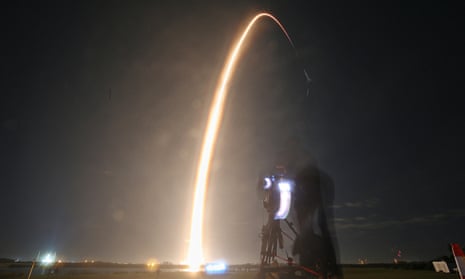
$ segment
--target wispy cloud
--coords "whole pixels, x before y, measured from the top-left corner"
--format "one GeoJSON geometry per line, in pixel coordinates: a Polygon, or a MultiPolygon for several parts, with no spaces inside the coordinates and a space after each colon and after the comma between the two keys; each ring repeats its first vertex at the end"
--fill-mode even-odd
{"type": "Polygon", "coordinates": [[[465,210],[453,210],[446,213],[440,213],[421,216],[414,216],[409,218],[401,219],[379,220],[374,220],[374,217],[369,217],[359,216],[351,218],[334,218],[333,220],[335,224],[336,229],[342,230],[346,229],[373,230],[386,228],[394,226],[404,225],[421,224],[434,224],[439,223],[445,221],[450,218],[459,217],[465,217],[465,210]]]}
{"type": "Polygon", "coordinates": [[[376,207],[379,203],[379,199],[375,198],[371,198],[366,200],[360,201],[350,201],[338,204],[331,205],[333,206],[331,207],[335,209],[346,208],[372,208],[376,207]]]}

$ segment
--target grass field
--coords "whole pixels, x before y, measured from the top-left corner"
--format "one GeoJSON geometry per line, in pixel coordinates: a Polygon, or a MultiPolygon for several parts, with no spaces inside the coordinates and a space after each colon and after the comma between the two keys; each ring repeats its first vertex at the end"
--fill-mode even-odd
{"type": "MultiPolygon", "coordinates": [[[[198,279],[205,279],[209,278],[214,279],[255,279],[256,273],[252,272],[244,272],[230,273],[222,275],[217,275],[193,274],[182,272],[162,272],[157,275],[156,273],[134,272],[119,272],[121,273],[101,274],[86,274],[46,275],[37,275],[30,277],[36,279],[43,278],[56,279],[198,279]]],[[[384,279],[456,279],[458,274],[453,274],[435,273],[434,271],[422,270],[404,270],[396,269],[374,268],[346,268],[344,271],[344,279],[373,279],[377,278],[384,279]]],[[[0,278],[27,278],[22,274],[0,274],[0,278]]]]}
{"type": "Polygon", "coordinates": [[[446,279],[457,279],[457,274],[451,274],[437,273],[433,271],[425,270],[408,270],[396,269],[374,268],[348,268],[344,269],[344,273],[345,279],[371,279],[375,278],[386,279],[446,279]]]}

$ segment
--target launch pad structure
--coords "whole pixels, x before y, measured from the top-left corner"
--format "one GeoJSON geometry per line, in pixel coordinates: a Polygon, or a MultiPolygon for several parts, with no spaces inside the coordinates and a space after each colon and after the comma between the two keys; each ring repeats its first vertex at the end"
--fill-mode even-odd
{"type": "Polygon", "coordinates": [[[313,269],[299,265],[294,262],[293,258],[286,254],[286,258],[278,256],[278,249],[284,249],[284,241],[283,234],[292,240],[298,238],[299,234],[292,223],[287,218],[291,205],[291,190],[292,180],[287,179],[283,174],[278,175],[272,175],[263,179],[263,185],[258,185],[263,187],[264,193],[263,205],[268,215],[266,224],[262,226],[261,234],[260,261],[260,267],[257,279],[279,278],[294,279],[292,278],[310,279],[319,278],[319,273],[313,269]],[[294,239],[281,229],[281,221],[284,221],[294,235],[294,239]],[[278,263],[278,260],[285,263],[278,263]]]}

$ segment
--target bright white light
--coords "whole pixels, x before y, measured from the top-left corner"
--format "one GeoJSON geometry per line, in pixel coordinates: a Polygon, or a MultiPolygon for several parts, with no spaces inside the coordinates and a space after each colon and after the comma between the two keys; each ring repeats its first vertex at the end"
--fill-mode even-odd
{"type": "Polygon", "coordinates": [[[41,259],[41,264],[44,265],[50,265],[56,262],[56,253],[46,253],[41,259]]]}
{"type": "Polygon", "coordinates": [[[270,188],[272,186],[272,182],[270,178],[269,177],[265,177],[264,179],[265,185],[264,183],[264,188],[265,190],[270,188]]]}
{"type": "Polygon", "coordinates": [[[220,274],[225,273],[227,269],[227,265],[223,262],[214,262],[216,263],[212,263],[206,264],[205,268],[205,272],[208,274],[220,274]]]}
{"type": "Polygon", "coordinates": [[[288,215],[290,210],[291,204],[291,182],[287,180],[280,180],[282,181],[278,182],[278,186],[280,194],[280,205],[278,210],[275,215],[274,219],[277,220],[281,220],[287,218],[288,215]]]}
{"type": "Polygon", "coordinates": [[[291,186],[290,182],[286,181],[282,181],[278,183],[278,185],[280,192],[290,192],[291,190],[291,186]]]}

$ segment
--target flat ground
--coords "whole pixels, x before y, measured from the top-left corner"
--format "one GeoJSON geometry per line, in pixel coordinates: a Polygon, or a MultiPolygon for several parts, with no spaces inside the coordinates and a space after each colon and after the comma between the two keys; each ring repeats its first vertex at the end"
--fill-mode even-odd
{"type": "MultiPolygon", "coordinates": [[[[208,276],[204,274],[191,274],[183,272],[162,272],[157,275],[156,273],[134,272],[118,272],[120,273],[104,274],[73,274],[32,276],[33,279],[45,278],[52,279],[198,279],[205,279],[209,278],[214,279],[254,279],[257,274],[253,272],[240,272],[230,273],[222,275],[208,276]]],[[[344,273],[345,279],[377,279],[375,278],[385,279],[456,279],[458,274],[453,274],[435,273],[434,271],[420,270],[405,270],[377,268],[345,268],[344,273]]],[[[24,274],[0,274],[0,278],[25,278],[24,274]]]]}

